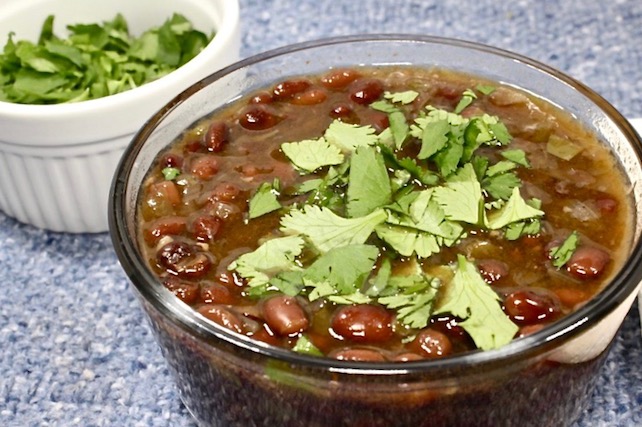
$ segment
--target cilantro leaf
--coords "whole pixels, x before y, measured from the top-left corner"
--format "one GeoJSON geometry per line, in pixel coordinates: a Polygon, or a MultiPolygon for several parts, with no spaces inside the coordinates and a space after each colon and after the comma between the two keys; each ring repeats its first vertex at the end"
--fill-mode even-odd
{"type": "Polygon", "coordinates": [[[518,331],[518,327],[505,315],[500,306],[500,298],[484,280],[474,265],[462,255],[458,255],[457,263],[454,277],[449,283],[445,284],[434,314],[449,313],[464,320],[460,324],[470,335],[477,346],[485,350],[498,348],[510,342],[518,331]]]}
{"type": "Polygon", "coordinates": [[[475,89],[481,93],[485,95],[489,95],[496,90],[495,86],[489,85],[484,85],[480,84],[476,86],[475,85],[475,89]]]}
{"type": "Polygon", "coordinates": [[[482,222],[483,202],[483,195],[481,191],[481,186],[477,178],[472,165],[467,163],[442,186],[434,188],[434,195],[437,201],[444,211],[446,218],[453,221],[460,221],[472,224],[479,224],[482,222]]]}
{"type": "Polygon", "coordinates": [[[346,219],[337,215],[327,208],[321,208],[317,206],[305,205],[302,210],[294,210],[281,218],[281,230],[287,234],[298,234],[308,238],[318,251],[324,253],[334,248],[351,244],[363,244],[372,233],[375,227],[386,219],[387,215],[384,210],[379,209],[363,217],[346,219]]]}
{"type": "Polygon", "coordinates": [[[249,203],[248,218],[253,219],[268,213],[279,209],[282,207],[277,198],[279,194],[279,182],[276,178],[273,183],[263,182],[258,188],[252,197],[250,198],[249,203]]]}
{"type": "Polygon", "coordinates": [[[511,149],[509,150],[505,150],[500,153],[504,158],[524,167],[530,167],[530,164],[528,160],[524,151],[520,149],[511,149]]]}
{"type": "Polygon", "coordinates": [[[323,356],[323,354],[310,340],[304,333],[297,340],[295,344],[292,349],[296,353],[314,356],[323,356]]]}
{"type": "Polygon", "coordinates": [[[546,148],[547,152],[559,158],[567,161],[570,160],[582,151],[583,147],[565,138],[555,135],[551,135],[548,140],[546,148]]]}
{"type": "Polygon", "coordinates": [[[354,152],[358,146],[364,146],[375,145],[378,140],[375,130],[372,126],[360,126],[343,122],[335,119],[329,126],[325,132],[324,137],[329,143],[337,147],[344,152],[354,152]]]}
{"type": "Polygon", "coordinates": [[[488,214],[488,228],[495,230],[500,229],[509,224],[520,221],[537,218],[543,216],[544,212],[528,204],[522,197],[517,187],[514,188],[510,197],[507,203],[499,209],[488,214]]]}
{"type": "Polygon", "coordinates": [[[388,91],[384,92],[384,98],[389,100],[394,103],[409,104],[411,103],[418,97],[419,93],[413,90],[407,90],[409,91],[398,92],[392,93],[388,91]]]}
{"type": "Polygon", "coordinates": [[[375,149],[371,147],[359,147],[352,156],[350,161],[349,182],[347,192],[347,208],[348,216],[352,218],[364,216],[370,213],[376,209],[390,203],[392,191],[390,181],[384,161],[383,156],[375,149]]]}
{"type": "Polygon", "coordinates": [[[386,307],[397,311],[397,319],[409,327],[419,329],[426,327],[430,318],[439,287],[439,280],[433,280],[423,275],[411,275],[407,276],[393,276],[390,280],[397,290],[396,294],[378,298],[378,302],[386,307]]]}
{"type": "Polygon", "coordinates": [[[432,156],[439,151],[444,148],[448,140],[448,134],[451,129],[451,127],[447,120],[443,119],[442,120],[432,121],[425,124],[421,136],[421,143],[422,141],[421,149],[417,157],[419,159],[426,159],[432,156]]]}
{"type": "Polygon", "coordinates": [[[517,175],[511,172],[507,172],[503,173],[491,175],[489,174],[481,181],[482,188],[489,193],[491,197],[500,200],[507,200],[511,197],[513,190],[517,188],[521,185],[521,181],[517,176],[517,175]]]}
{"type": "Polygon", "coordinates": [[[426,258],[440,251],[440,246],[437,238],[435,235],[419,230],[414,230],[403,227],[390,224],[384,224],[376,227],[375,229],[377,236],[391,247],[402,256],[410,256],[415,254],[420,258],[426,258]]]}
{"type": "Polygon", "coordinates": [[[181,173],[180,169],[172,167],[167,167],[162,169],[162,173],[165,179],[169,181],[173,180],[181,173]]]}
{"type": "Polygon", "coordinates": [[[561,245],[551,248],[549,252],[550,258],[551,256],[553,266],[559,269],[565,265],[570,259],[577,247],[579,243],[579,235],[577,231],[573,231],[564,241],[561,245]]]}
{"type": "Polygon", "coordinates": [[[460,113],[473,102],[473,100],[477,99],[477,95],[470,89],[468,89],[463,92],[462,97],[456,106],[454,110],[454,113],[458,114],[460,113]]]}
{"type": "Polygon", "coordinates": [[[335,165],[341,164],[344,160],[344,156],[338,147],[331,145],[323,137],[315,140],[305,140],[297,142],[281,143],[281,149],[297,169],[307,172],[312,172],[324,166],[335,165]]]}
{"type": "Polygon", "coordinates": [[[264,285],[268,283],[271,276],[283,271],[294,270],[298,268],[294,261],[296,256],[300,255],[305,241],[299,236],[288,236],[267,240],[255,250],[240,256],[227,267],[229,271],[235,270],[238,274],[244,278],[249,279],[248,285],[251,287],[264,285]]]}

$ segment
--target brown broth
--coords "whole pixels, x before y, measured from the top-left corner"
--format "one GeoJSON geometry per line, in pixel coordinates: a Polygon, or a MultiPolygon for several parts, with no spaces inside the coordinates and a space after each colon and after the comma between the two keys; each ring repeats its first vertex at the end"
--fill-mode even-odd
{"type": "MultiPolygon", "coordinates": [[[[606,147],[576,121],[552,105],[517,90],[471,76],[441,70],[385,67],[358,71],[359,78],[340,87],[327,84],[327,75],[287,79],[284,91],[277,84],[242,99],[226,109],[200,120],[160,156],[152,168],[140,196],[139,215],[140,245],[152,269],[176,295],[198,310],[216,305],[212,320],[271,344],[291,348],[303,332],[326,356],[345,348],[373,351],[388,361],[409,353],[419,357],[432,357],[410,345],[407,338],[420,332],[400,325],[390,312],[392,335],[378,340],[359,341],[337,335],[331,324],[338,305],[318,300],[311,303],[301,296],[293,303],[301,305],[309,323],[302,332],[278,333],[267,322],[261,309],[266,300],[248,297],[245,282],[227,267],[241,254],[255,250],[266,237],[278,235],[280,212],[275,212],[247,221],[248,200],[260,184],[280,179],[283,206],[306,199],[292,193],[296,185],[311,177],[298,174],[280,150],[281,143],[319,138],[334,118],[360,125],[372,125],[378,134],[388,126],[387,115],[359,102],[356,92],[381,99],[383,90],[394,93],[414,89],[420,96],[403,110],[412,119],[427,105],[452,111],[466,89],[488,84],[497,87],[490,95],[480,94],[461,114],[465,116],[491,115],[499,117],[514,138],[509,147],[525,151],[532,167],[515,171],[523,183],[520,191],[525,198],[540,198],[545,216],[539,233],[508,241],[501,232],[469,227],[467,235],[456,245],[421,261],[424,270],[454,262],[459,253],[476,262],[505,305],[514,306],[516,293],[535,290],[554,313],[536,321],[513,319],[521,328],[517,336],[540,328],[577,308],[601,290],[619,268],[628,245],[631,215],[626,183],[613,156],[606,147]],[[547,252],[551,246],[559,245],[573,229],[580,233],[582,245],[609,258],[595,277],[583,278],[552,266],[547,252]],[[183,242],[194,251],[206,253],[205,265],[196,266],[198,273],[173,271],[158,261],[159,247],[171,242],[183,242]],[[566,139],[582,148],[571,160],[562,160],[546,151],[550,136],[566,139]],[[181,173],[174,182],[165,180],[161,170],[178,162],[181,173]],[[226,295],[213,302],[204,290],[214,288],[226,295]],[[224,124],[225,136],[211,134],[211,123],[224,124]],[[217,223],[204,233],[202,225],[217,223]],[[380,86],[373,89],[372,80],[380,86]]],[[[475,349],[474,343],[453,316],[434,316],[426,328],[442,333],[453,348],[444,355],[475,349]]],[[[496,149],[483,147],[478,150],[494,163],[500,160],[496,149]]],[[[416,154],[418,148],[406,141],[404,152],[416,154]]],[[[394,268],[401,269],[410,261],[402,257],[394,268]]],[[[176,247],[171,259],[180,259],[176,247]]]]}

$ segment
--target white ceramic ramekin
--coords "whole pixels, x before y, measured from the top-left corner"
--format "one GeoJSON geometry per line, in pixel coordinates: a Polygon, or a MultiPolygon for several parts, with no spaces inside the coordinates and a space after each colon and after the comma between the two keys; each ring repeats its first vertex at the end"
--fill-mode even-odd
{"type": "Polygon", "coordinates": [[[240,46],[239,7],[237,0],[175,0],[171,2],[159,2],[155,0],[31,0],[3,0],[0,6],[0,42],[3,46],[10,31],[15,33],[14,40],[36,40],[46,15],[54,14],[55,34],[64,34],[67,24],[100,22],[113,19],[118,12],[128,21],[130,33],[139,34],[151,27],[160,25],[175,12],[183,15],[192,22],[195,28],[206,33],[217,32],[212,42],[194,59],[169,75],[130,91],[99,99],[70,104],[46,105],[23,105],[0,102],[0,210],[20,221],[55,231],[74,232],[101,232],[107,230],[107,201],[111,179],[122,152],[137,130],[159,109],[175,95],[193,83],[238,59],[240,46]]]}

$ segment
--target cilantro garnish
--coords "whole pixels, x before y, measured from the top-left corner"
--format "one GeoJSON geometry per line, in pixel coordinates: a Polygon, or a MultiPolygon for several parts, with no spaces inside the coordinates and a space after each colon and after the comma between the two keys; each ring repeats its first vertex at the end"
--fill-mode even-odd
{"type": "Polygon", "coordinates": [[[292,349],[294,351],[298,353],[303,354],[314,356],[323,356],[323,354],[309,339],[304,333],[297,340],[295,344],[292,349]]]}
{"type": "Polygon", "coordinates": [[[551,256],[553,266],[559,269],[565,265],[569,261],[577,247],[579,243],[579,235],[577,231],[573,231],[564,241],[561,245],[551,248],[549,252],[550,258],[551,256]]]}
{"type": "Polygon", "coordinates": [[[0,100],[10,102],[28,104],[51,104],[80,101],[99,98],[129,90],[164,76],[187,62],[199,53],[207,44],[212,37],[193,29],[191,23],[182,15],[176,13],[159,27],[150,28],[137,38],[129,34],[127,22],[119,13],[114,19],[103,23],[68,25],[69,35],[65,40],[53,34],[54,15],[50,15],[44,20],[39,39],[36,43],[25,40],[13,41],[14,33],[9,33],[8,40],[0,57],[0,100]]]}
{"type": "Polygon", "coordinates": [[[180,169],[172,167],[164,167],[161,172],[166,180],[171,181],[175,179],[181,173],[180,169]]]}
{"type": "Polygon", "coordinates": [[[280,209],[281,205],[277,199],[280,189],[280,184],[278,179],[276,179],[271,183],[262,183],[249,201],[248,219],[252,219],[274,211],[280,209]]]}
{"type": "Polygon", "coordinates": [[[454,278],[448,283],[444,284],[439,304],[434,314],[449,313],[464,319],[460,324],[470,335],[478,347],[485,350],[501,347],[511,341],[519,329],[503,312],[500,305],[500,298],[484,280],[473,263],[467,260],[463,255],[459,255],[456,264],[454,278]]]}
{"type": "MultiPolygon", "coordinates": [[[[300,295],[312,300],[322,299],[335,304],[353,304],[378,303],[395,312],[400,323],[411,330],[427,327],[432,315],[447,312],[462,319],[462,325],[480,349],[497,348],[514,338],[517,328],[502,311],[498,296],[485,282],[473,263],[460,254],[455,266],[434,266],[448,272],[434,276],[423,271],[423,260],[459,243],[470,230],[501,230],[500,236],[510,240],[539,232],[544,212],[538,199],[525,200],[520,193],[521,182],[516,171],[530,166],[524,150],[506,148],[512,138],[504,124],[496,117],[485,114],[469,119],[458,114],[478,96],[467,89],[454,113],[428,106],[417,114],[403,106],[417,99],[417,92],[384,93],[384,99],[372,103],[370,107],[388,114],[390,127],[377,135],[374,128],[333,121],[320,138],[282,143],[281,149],[296,170],[309,178],[295,189],[296,194],[305,195],[308,200],[283,208],[279,230],[254,251],[241,256],[228,267],[249,281],[248,295],[259,297],[275,290],[288,295],[300,295]],[[401,274],[391,261],[401,257],[416,264],[414,272],[401,274]],[[501,158],[493,163],[477,151],[482,146],[495,147],[501,158]]],[[[282,207],[278,182],[261,184],[250,201],[250,219],[282,207]]],[[[295,351],[307,352],[311,343],[301,336],[295,345],[295,351]]],[[[567,261],[568,247],[561,245],[557,263],[567,261]]],[[[478,86],[474,89],[485,96],[495,88],[478,86]]]]}

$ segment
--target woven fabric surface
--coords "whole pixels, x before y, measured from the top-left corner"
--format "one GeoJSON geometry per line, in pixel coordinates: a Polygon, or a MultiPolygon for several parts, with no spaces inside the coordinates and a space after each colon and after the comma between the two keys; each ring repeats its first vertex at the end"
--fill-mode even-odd
{"type": "MultiPolygon", "coordinates": [[[[120,268],[107,233],[92,235],[54,233],[23,225],[0,213],[0,426],[195,426],[179,399],[174,384],[127,279],[120,268]]],[[[627,117],[642,117],[642,3],[638,0],[614,0],[594,2],[580,0],[512,1],[474,0],[415,0],[241,0],[242,57],[292,43],[331,36],[362,33],[417,33],[460,38],[501,47],[537,59],[576,77],[601,94],[627,117]]],[[[630,427],[642,425],[642,343],[638,310],[632,309],[614,343],[586,411],[574,427],[617,426],[630,427]]]]}

